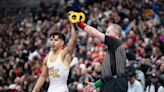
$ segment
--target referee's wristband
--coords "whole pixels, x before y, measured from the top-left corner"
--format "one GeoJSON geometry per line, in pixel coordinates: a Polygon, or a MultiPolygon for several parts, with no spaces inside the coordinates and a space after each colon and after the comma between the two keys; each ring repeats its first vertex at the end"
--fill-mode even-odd
{"type": "Polygon", "coordinates": [[[100,78],[99,80],[97,80],[94,84],[95,87],[98,88],[103,86],[103,84],[100,78]]]}
{"type": "Polygon", "coordinates": [[[84,29],[85,28],[87,24],[83,22],[79,22],[78,25],[83,31],[84,29]]]}

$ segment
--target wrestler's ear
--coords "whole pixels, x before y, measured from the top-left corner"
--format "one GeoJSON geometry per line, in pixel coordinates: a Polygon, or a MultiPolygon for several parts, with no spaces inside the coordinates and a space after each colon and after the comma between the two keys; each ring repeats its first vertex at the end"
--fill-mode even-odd
{"type": "Polygon", "coordinates": [[[64,46],[64,41],[62,39],[61,44],[61,46],[64,46]]]}

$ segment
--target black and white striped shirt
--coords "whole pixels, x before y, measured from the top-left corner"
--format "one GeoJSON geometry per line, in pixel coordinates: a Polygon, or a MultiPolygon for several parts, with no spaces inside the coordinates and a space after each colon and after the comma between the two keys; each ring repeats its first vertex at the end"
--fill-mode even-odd
{"type": "Polygon", "coordinates": [[[122,43],[120,40],[113,37],[107,36],[106,34],[104,43],[107,45],[108,49],[108,53],[102,65],[102,78],[105,82],[105,80],[110,78],[114,76],[112,75],[121,75],[125,73],[126,57],[126,53],[122,43]]]}

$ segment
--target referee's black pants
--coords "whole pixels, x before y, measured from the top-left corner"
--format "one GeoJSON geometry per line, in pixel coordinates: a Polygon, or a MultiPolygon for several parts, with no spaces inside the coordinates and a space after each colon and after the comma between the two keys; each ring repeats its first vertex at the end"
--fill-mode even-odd
{"type": "Polygon", "coordinates": [[[103,92],[127,92],[128,88],[128,83],[127,79],[126,79],[123,77],[120,77],[116,78],[112,78],[108,81],[106,81],[103,89],[103,92]]]}

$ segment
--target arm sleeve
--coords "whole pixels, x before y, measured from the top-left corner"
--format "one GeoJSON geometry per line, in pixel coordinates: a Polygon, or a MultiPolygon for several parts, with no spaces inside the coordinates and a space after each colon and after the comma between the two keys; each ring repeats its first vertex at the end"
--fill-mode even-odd
{"type": "Polygon", "coordinates": [[[164,92],[164,87],[162,86],[159,87],[157,92],[164,92]]]}
{"type": "Polygon", "coordinates": [[[103,86],[103,83],[101,79],[97,80],[94,84],[95,87],[98,88],[103,86]]]}
{"type": "Polygon", "coordinates": [[[107,46],[109,50],[114,50],[118,47],[120,46],[121,42],[121,41],[113,37],[105,35],[105,41],[104,42],[107,46]]]}

